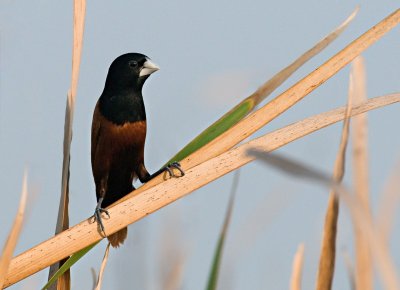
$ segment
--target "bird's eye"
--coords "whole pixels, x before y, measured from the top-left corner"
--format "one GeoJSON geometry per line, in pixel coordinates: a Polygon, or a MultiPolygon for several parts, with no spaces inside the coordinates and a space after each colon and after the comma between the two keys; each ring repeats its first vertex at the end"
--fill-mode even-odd
{"type": "Polygon", "coordinates": [[[138,66],[138,62],[136,61],[129,61],[129,66],[132,67],[137,67],[138,66]]]}

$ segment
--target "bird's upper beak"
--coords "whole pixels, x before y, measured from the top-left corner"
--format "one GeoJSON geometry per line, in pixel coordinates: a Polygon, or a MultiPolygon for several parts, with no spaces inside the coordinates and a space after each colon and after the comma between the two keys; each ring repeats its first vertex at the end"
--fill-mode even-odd
{"type": "Polygon", "coordinates": [[[154,63],[149,59],[147,59],[143,65],[142,69],[141,70],[139,75],[140,77],[152,74],[154,72],[159,70],[160,68],[154,63]]]}

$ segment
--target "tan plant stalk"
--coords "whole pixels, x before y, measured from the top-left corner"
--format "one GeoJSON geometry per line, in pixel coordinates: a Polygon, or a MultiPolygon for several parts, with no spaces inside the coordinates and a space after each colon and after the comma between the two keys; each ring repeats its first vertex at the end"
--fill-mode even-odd
{"type": "MultiPolygon", "coordinates": [[[[317,290],[331,290],[335,266],[336,250],[337,223],[339,212],[339,202],[335,191],[330,191],[329,200],[325,220],[322,243],[316,287],[317,290]]],[[[333,176],[333,180],[339,183],[342,181],[344,175],[345,161],[345,154],[348,142],[349,128],[353,94],[351,89],[352,87],[352,76],[350,76],[350,89],[348,97],[348,101],[345,120],[343,126],[341,139],[334,167],[333,176]]]]}
{"type": "Polygon", "coordinates": [[[107,265],[108,257],[109,255],[110,243],[108,243],[107,247],[106,247],[104,256],[102,262],[97,281],[96,286],[94,289],[95,290],[101,290],[102,280],[103,282],[103,277],[106,265],[107,265]]]}
{"type": "Polygon", "coordinates": [[[293,268],[292,273],[290,284],[290,290],[300,290],[302,289],[301,285],[302,279],[302,275],[304,256],[304,243],[300,244],[295,255],[292,268],[293,268]]]}
{"type": "MultiPolygon", "coordinates": [[[[372,219],[369,203],[368,173],[367,130],[367,123],[366,114],[361,114],[353,119],[352,143],[353,145],[353,168],[354,166],[353,180],[355,193],[361,205],[364,209],[369,219],[372,219]]],[[[355,236],[355,252],[356,256],[355,277],[356,290],[373,290],[373,280],[372,261],[367,236],[363,233],[363,229],[356,226],[354,230],[355,236]]],[[[354,103],[357,104],[364,102],[367,98],[366,91],[366,78],[363,58],[360,56],[353,61],[351,73],[353,76],[353,85],[354,103]]]]}
{"type": "MultiPolygon", "coordinates": [[[[258,148],[265,151],[271,151],[322,128],[344,119],[345,108],[344,107],[311,117],[260,137],[222,154],[186,171],[185,177],[176,179],[170,179],[158,185],[144,191],[139,195],[132,196],[128,199],[110,208],[109,211],[112,218],[103,220],[109,233],[113,233],[130,224],[163,207],[218,178],[246,164],[254,159],[246,153],[249,148],[258,148]]],[[[13,284],[63,258],[101,239],[102,235],[98,231],[97,224],[92,222],[92,219],[88,219],[21,254],[12,260],[6,280],[6,286],[13,284]]],[[[400,93],[372,99],[352,109],[352,115],[356,115],[372,109],[400,101],[400,93]]]]}
{"type": "Polygon", "coordinates": [[[23,224],[25,212],[27,197],[28,193],[27,188],[27,175],[25,172],[23,179],[22,189],[20,201],[18,210],[14,220],[13,225],[10,232],[7,240],[3,248],[2,253],[0,259],[0,289],[3,289],[4,284],[6,275],[8,271],[11,259],[19,237],[23,224]]]}
{"type": "MultiPolygon", "coordinates": [[[[57,222],[55,234],[57,234],[69,228],[69,215],[68,211],[69,199],[69,188],[70,166],[70,152],[72,137],[72,129],[76,95],[79,73],[83,40],[84,23],[86,8],[86,0],[74,0],[73,46],[72,63],[72,68],[71,87],[67,94],[67,99],[65,116],[64,131],[63,156],[61,192],[57,222]]],[[[68,269],[58,280],[49,287],[49,290],[70,290],[70,272],[68,269]]],[[[48,279],[50,279],[63,263],[65,261],[60,261],[50,267],[48,279]]]]}

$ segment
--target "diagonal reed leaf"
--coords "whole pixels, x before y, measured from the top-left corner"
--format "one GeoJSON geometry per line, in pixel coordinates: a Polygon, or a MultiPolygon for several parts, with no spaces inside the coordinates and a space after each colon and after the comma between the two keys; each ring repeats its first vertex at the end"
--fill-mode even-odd
{"type": "Polygon", "coordinates": [[[305,63],[319,53],[337,38],[348,26],[358,13],[359,7],[357,6],[356,8],[348,18],[334,30],[310,49],[303,54],[291,64],[283,69],[266,82],[256,91],[233,108],[196,137],[168,161],[167,164],[176,161],[180,161],[219,136],[245,117],[258,105],[305,63]]]}

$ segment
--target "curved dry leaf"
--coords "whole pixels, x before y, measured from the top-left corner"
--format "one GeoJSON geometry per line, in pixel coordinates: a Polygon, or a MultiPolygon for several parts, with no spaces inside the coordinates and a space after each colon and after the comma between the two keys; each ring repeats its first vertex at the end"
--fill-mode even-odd
{"type": "Polygon", "coordinates": [[[4,284],[7,272],[9,268],[10,262],[20,234],[23,224],[25,212],[27,197],[28,193],[27,188],[27,173],[25,172],[24,174],[21,195],[19,206],[16,216],[14,220],[13,225],[6,242],[3,248],[1,257],[0,258],[0,289],[3,289],[4,284]]]}

